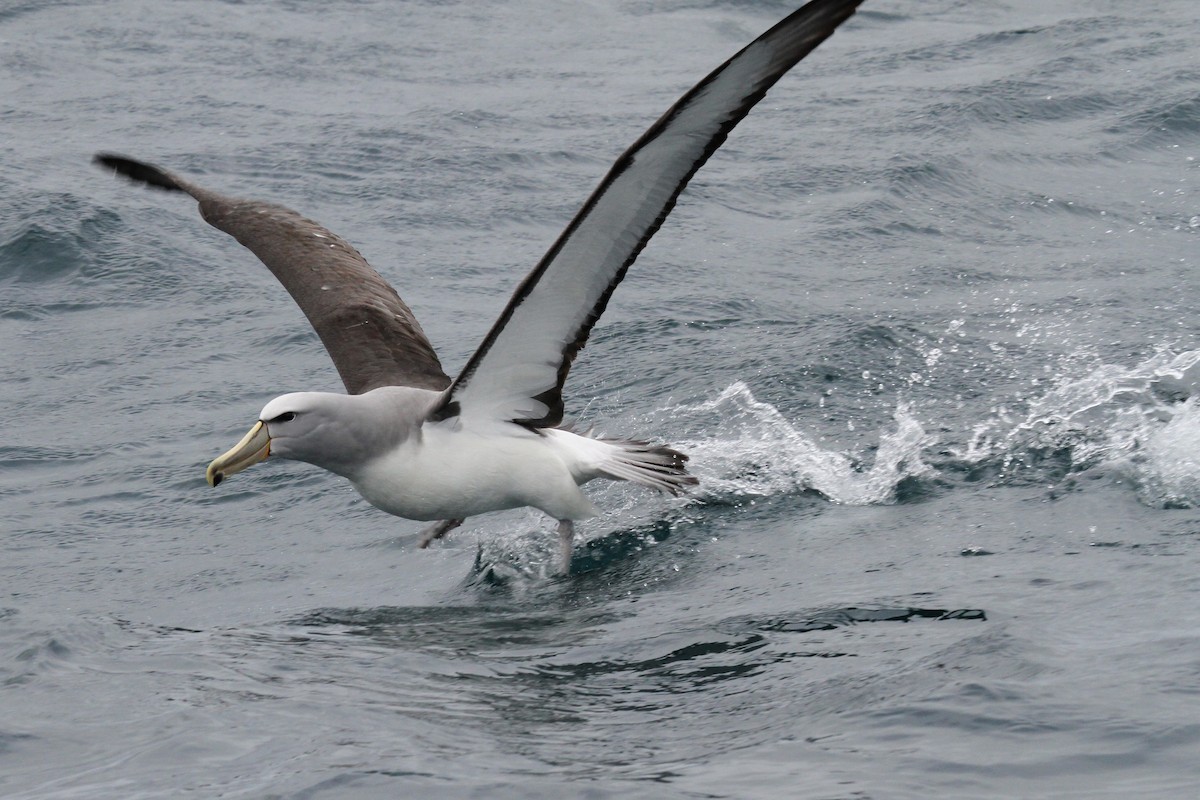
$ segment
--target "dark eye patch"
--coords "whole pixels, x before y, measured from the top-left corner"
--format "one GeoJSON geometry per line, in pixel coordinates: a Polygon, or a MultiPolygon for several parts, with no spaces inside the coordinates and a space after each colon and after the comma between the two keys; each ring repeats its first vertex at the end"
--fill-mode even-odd
{"type": "Polygon", "coordinates": [[[293,420],[297,417],[295,412],[286,412],[268,421],[268,423],[288,422],[293,420]]]}

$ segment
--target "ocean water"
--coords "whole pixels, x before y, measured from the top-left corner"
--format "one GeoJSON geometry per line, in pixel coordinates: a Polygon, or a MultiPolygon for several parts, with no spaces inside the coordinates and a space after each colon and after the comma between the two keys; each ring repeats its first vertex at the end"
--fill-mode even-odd
{"type": "Polygon", "coordinates": [[[568,412],[585,427],[663,441],[689,452],[702,485],[692,497],[672,500],[617,484],[593,488],[604,515],[583,525],[570,576],[553,576],[553,523],[525,511],[478,517],[427,552],[414,547],[420,526],[371,509],[344,481],[301,464],[267,463],[209,490],[203,467],[238,439],[270,397],[291,389],[340,389],[333,367],[290,299],[248,252],[200,220],[191,201],[120,183],[88,163],[95,150],[119,151],[181,172],[214,189],[286,203],[346,236],[402,292],[452,372],[463,364],[515,287],[623,149],[692,83],[795,7],[792,3],[703,0],[460,3],[5,0],[0,6],[0,790],[4,798],[1195,798],[1200,780],[1200,346],[1195,314],[1200,240],[1200,20],[1191,0],[867,1],[859,14],[779,83],[696,178],[617,293],[568,381],[568,412]]]}

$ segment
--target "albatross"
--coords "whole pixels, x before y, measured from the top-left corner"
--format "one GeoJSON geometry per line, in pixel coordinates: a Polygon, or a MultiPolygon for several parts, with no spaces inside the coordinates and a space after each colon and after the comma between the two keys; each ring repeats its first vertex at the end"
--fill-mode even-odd
{"type": "Polygon", "coordinates": [[[350,244],[321,225],[281,205],[220,195],[167,170],[118,154],[98,153],[95,162],[145,186],[191,195],[206,222],[238,240],[267,266],[303,311],[331,357],[348,394],[297,391],[271,399],[242,441],[210,463],[206,476],[210,486],[271,456],[307,462],[346,478],[369,503],[395,516],[434,523],[421,533],[422,549],[472,516],[502,509],[531,506],[557,520],[561,572],[569,573],[575,522],[599,512],[579,487],[596,478],[631,482],[677,496],[698,483],[686,470],[687,456],[668,446],[638,440],[593,436],[564,425],[563,387],[570,368],[623,276],[671,211],[688,181],[775,82],[851,17],[863,0],[812,0],[760,36],[693,87],[624,152],[546,254],[521,283],[480,345],[454,380],[448,376],[413,313],[393,288],[350,244]]]}

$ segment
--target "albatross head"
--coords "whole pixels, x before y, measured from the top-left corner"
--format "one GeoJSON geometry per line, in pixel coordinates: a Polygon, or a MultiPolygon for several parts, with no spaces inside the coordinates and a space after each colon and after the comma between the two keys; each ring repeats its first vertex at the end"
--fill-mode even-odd
{"type": "Polygon", "coordinates": [[[299,392],[277,397],[264,407],[256,423],[237,445],[211,462],[206,471],[207,482],[214,487],[226,478],[272,456],[307,462],[344,476],[370,459],[382,444],[373,404],[360,402],[363,397],[317,392],[299,392]]]}

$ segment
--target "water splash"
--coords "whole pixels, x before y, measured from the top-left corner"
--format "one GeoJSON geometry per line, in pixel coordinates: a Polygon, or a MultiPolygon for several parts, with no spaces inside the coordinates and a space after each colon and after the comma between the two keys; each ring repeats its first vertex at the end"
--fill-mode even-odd
{"type": "Polygon", "coordinates": [[[1200,504],[1200,407],[1195,399],[1190,399],[1178,407],[1170,421],[1150,436],[1142,453],[1131,458],[1127,468],[1139,485],[1138,494],[1140,500],[1148,505],[1170,508],[1191,508],[1200,504]]]}
{"type": "MultiPolygon", "coordinates": [[[[982,470],[999,485],[1056,484],[1066,475],[1103,467],[1132,481],[1143,504],[1161,507],[1200,506],[1200,387],[1200,350],[1174,354],[1164,351],[1133,367],[1100,364],[1079,378],[1064,375],[1044,393],[993,408],[985,420],[965,429],[965,444],[958,447],[929,435],[906,401],[896,402],[893,427],[880,431],[877,443],[861,453],[826,445],[786,418],[775,405],[758,400],[745,382],[735,382],[707,401],[664,407],[621,429],[664,431],[663,437],[691,457],[690,470],[701,480],[697,492],[674,501],[619,483],[599,482],[588,490],[606,514],[580,528],[581,538],[603,540],[604,546],[590,546],[588,558],[597,563],[657,545],[704,504],[738,505],[766,498],[812,491],[839,505],[874,505],[894,503],[905,481],[915,478],[947,479],[982,470]]],[[[480,543],[481,551],[469,584],[516,594],[541,585],[557,570],[556,540],[540,512],[515,512],[480,543]]]]}
{"type": "Polygon", "coordinates": [[[1045,462],[1047,454],[1054,454],[1060,468],[1072,473],[1109,466],[1135,482],[1141,502],[1156,506],[1189,507],[1200,503],[1200,415],[1195,398],[1200,388],[1200,350],[1177,353],[1162,351],[1132,367],[1103,363],[1081,378],[1063,378],[1045,394],[1023,402],[1019,407],[998,406],[990,419],[976,426],[962,458],[970,464],[998,463],[1001,477],[1013,477],[1027,468],[1045,462]]]}
{"type": "Polygon", "coordinates": [[[701,423],[710,435],[691,441],[678,441],[679,448],[691,455],[693,470],[701,480],[701,498],[725,502],[813,489],[835,503],[862,505],[893,502],[897,485],[905,478],[924,475],[932,470],[922,461],[921,451],[929,442],[926,433],[904,402],[898,405],[894,415],[896,429],[882,433],[870,468],[849,454],[824,448],[785,418],[775,406],[756,399],[747,385],[738,381],[707,402],[673,408],[673,415],[701,423]]]}
{"type": "MultiPolygon", "coordinates": [[[[756,499],[813,491],[835,503],[854,505],[895,503],[897,487],[906,479],[933,473],[920,454],[931,441],[905,403],[897,405],[894,430],[882,431],[869,466],[851,454],[823,447],[786,419],[776,406],[757,400],[744,382],[736,382],[708,401],[664,407],[633,423],[623,423],[621,430],[660,430],[666,440],[690,456],[689,470],[701,480],[698,490],[683,498],[669,499],[628,484],[600,481],[589,485],[588,492],[604,514],[577,527],[576,570],[586,570],[660,544],[681,524],[688,525],[703,505],[753,503],[756,499]]],[[[481,591],[500,591],[511,597],[538,590],[558,572],[557,539],[543,514],[527,509],[490,518],[488,535],[480,538],[476,566],[463,585],[481,591]]],[[[669,574],[652,568],[643,579],[657,581],[671,578],[669,574]]]]}

